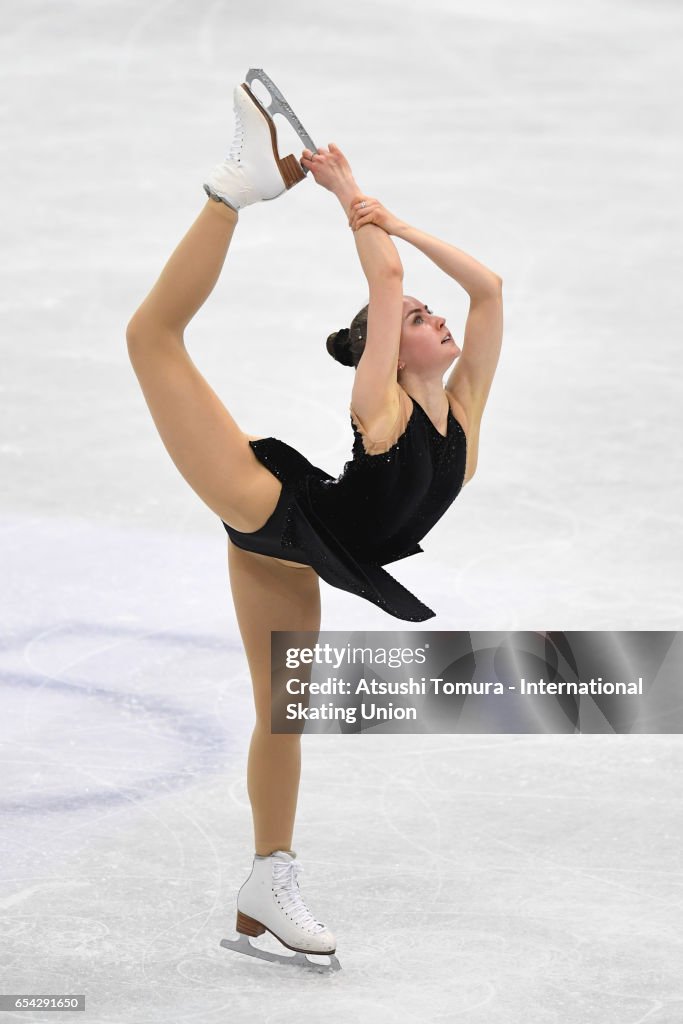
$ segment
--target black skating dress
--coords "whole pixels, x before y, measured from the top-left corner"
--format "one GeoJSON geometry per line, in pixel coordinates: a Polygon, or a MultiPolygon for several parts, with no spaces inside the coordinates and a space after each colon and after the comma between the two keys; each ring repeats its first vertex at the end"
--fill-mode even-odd
{"type": "Polygon", "coordinates": [[[350,406],[353,441],[352,457],[337,479],[314,465],[294,448],[273,436],[249,441],[257,458],[284,484],[273,514],[259,530],[245,533],[223,524],[233,543],[240,548],[312,566],[325,582],[369,600],[394,617],[411,621],[423,621],[436,615],[381,566],[423,551],[419,543],[454,501],[464,483],[467,446],[465,432],[449,406],[446,435],[441,435],[420,405],[399,386],[399,417],[390,438],[372,442],[350,406]]]}

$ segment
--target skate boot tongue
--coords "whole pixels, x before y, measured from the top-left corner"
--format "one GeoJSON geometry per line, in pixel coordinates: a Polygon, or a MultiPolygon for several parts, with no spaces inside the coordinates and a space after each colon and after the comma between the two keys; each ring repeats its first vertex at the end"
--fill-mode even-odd
{"type": "Polygon", "coordinates": [[[296,926],[314,934],[325,930],[325,925],[315,919],[302,899],[298,883],[298,876],[303,870],[302,866],[294,861],[296,854],[292,851],[276,851],[270,856],[274,863],[272,867],[272,889],[283,912],[296,926]]]}

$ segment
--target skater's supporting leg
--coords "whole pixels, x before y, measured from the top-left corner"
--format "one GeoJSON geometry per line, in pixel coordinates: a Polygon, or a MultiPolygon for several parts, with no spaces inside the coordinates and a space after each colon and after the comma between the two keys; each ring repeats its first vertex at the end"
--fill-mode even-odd
{"type": "Polygon", "coordinates": [[[228,541],[228,560],[232,594],[238,623],[248,661],[253,686],[256,720],[248,757],[248,791],[252,809],[256,854],[267,855],[275,850],[291,850],[301,768],[300,735],[271,734],[271,670],[270,659],[272,630],[320,630],[320,602],[319,579],[312,567],[287,565],[277,560],[242,550],[228,541]]]}
{"type": "Polygon", "coordinates": [[[186,350],[183,334],[185,327],[210,294],[220,274],[237,221],[237,214],[224,204],[209,199],[169,259],[154,287],[131,319],[127,329],[128,352],[148,406],[165,447],[184,478],[207,505],[231,527],[248,532],[260,528],[272,512],[281,491],[281,483],[255,458],[249,440],[194,364],[186,350]]]}
{"type": "Polygon", "coordinates": [[[271,735],[270,726],[257,719],[252,735],[249,750],[247,770],[247,788],[252,810],[255,853],[266,856],[277,850],[291,851],[301,771],[301,737],[297,735],[271,735]]]}

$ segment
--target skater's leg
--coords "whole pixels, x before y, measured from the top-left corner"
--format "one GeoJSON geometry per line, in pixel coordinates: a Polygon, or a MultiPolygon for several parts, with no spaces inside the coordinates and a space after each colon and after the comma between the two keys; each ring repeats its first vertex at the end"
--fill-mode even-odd
{"type": "Polygon", "coordinates": [[[228,563],[234,605],[252,679],[256,717],[248,758],[248,791],[252,809],[256,854],[267,855],[276,850],[290,850],[292,844],[301,766],[301,737],[297,734],[271,734],[271,667],[270,662],[271,630],[320,630],[320,597],[318,576],[310,566],[288,564],[238,548],[228,541],[228,563]]]}
{"type": "Polygon", "coordinates": [[[184,329],[212,291],[222,269],[239,215],[224,204],[209,199],[165,265],[159,279],[132,318],[127,329],[128,352],[148,406],[166,449],[184,478],[208,506],[230,526],[249,533],[263,525],[275,507],[282,485],[256,458],[249,445],[249,440],[194,364],[185,348],[184,329]]]}
{"type": "Polygon", "coordinates": [[[220,275],[238,220],[238,214],[223,203],[207,200],[197,217],[168,260],[155,284],[133,317],[130,326],[139,329],[134,332],[163,329],[181,337],[188,324],[210,295],[220,275]]]}

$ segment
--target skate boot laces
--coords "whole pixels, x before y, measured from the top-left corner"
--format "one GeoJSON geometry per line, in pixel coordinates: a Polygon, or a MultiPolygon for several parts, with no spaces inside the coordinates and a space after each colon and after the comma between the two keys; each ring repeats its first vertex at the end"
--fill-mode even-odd
{"type": "Polygon", "coordinates": [[[245,136],[244,127],[241,121],[239,111],[235,109],[235,116],[236,120],[235,133],[229,155],[228,159],[240,162],[241,153],[245,136]]]}
{"type": "Polygon", "coordinates": [[[325,925],[317,921],[305,905],[301,896],[298,884],[298,876],[304,870],[301,865],[293,862],[288,863],[277,862],[273,863],[273,891],[282,909],[296,925],[313,932],[325,930],[325,925]]]}

